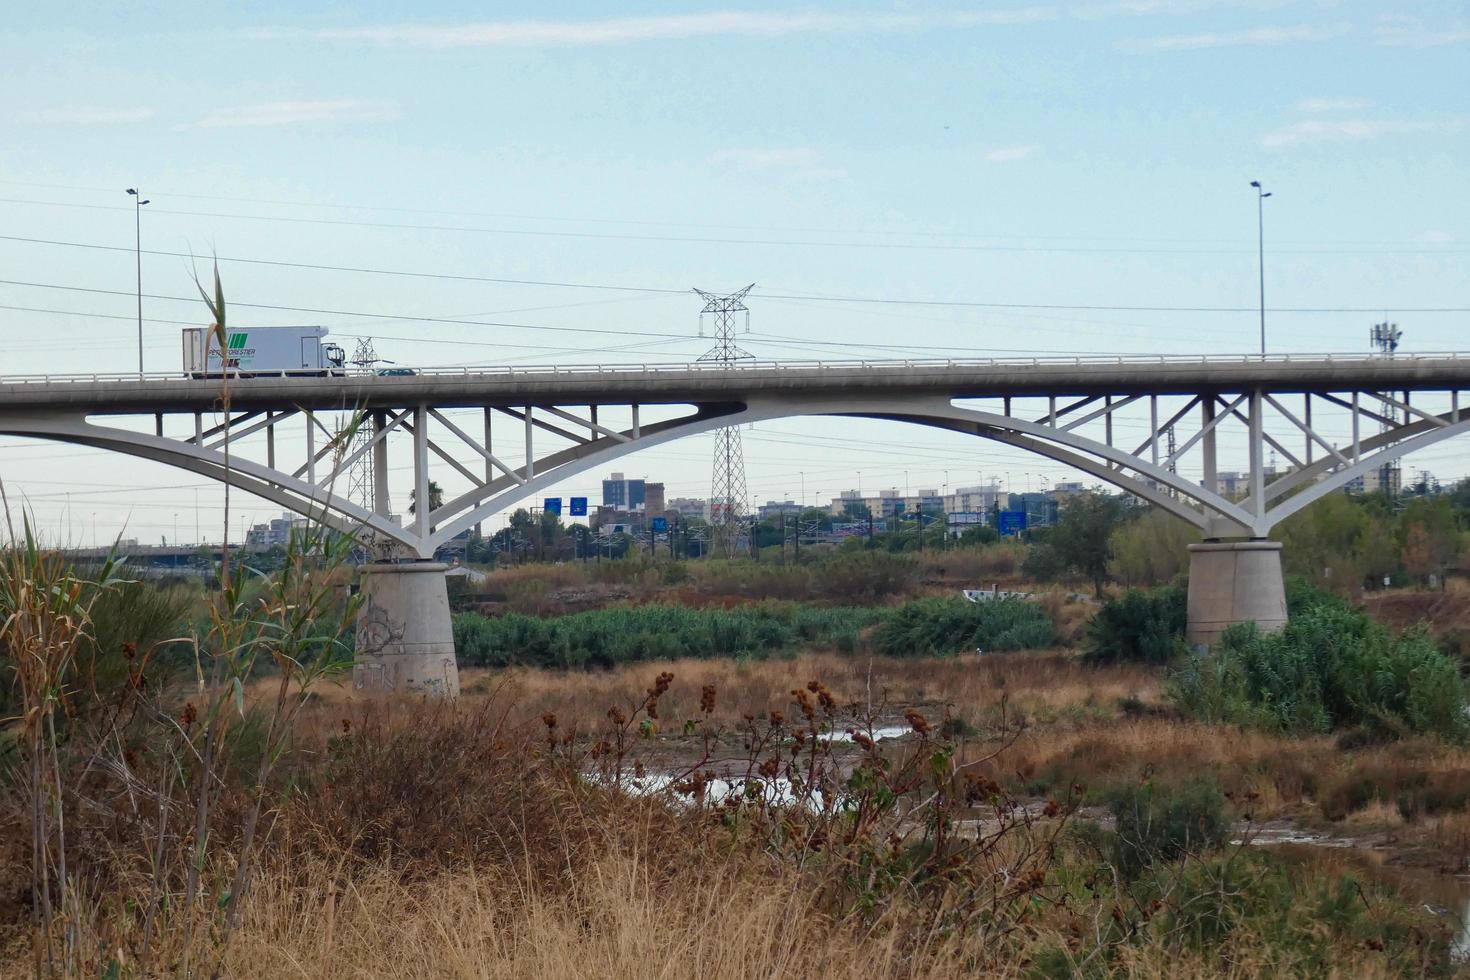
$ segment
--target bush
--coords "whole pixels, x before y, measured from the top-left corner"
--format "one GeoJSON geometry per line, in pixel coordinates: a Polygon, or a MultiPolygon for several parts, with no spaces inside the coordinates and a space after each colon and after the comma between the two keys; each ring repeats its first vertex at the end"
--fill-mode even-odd
{"type": "Polygon", "coordinates": [[[1178,585],[1148,590],[1129,590],[1122,597],[1105,603],[1086,625],[1085,662],[1092,664],[1107,664],[1125,662],[1164,663],[1175,657],[1185,632],[1187,612],[1186,590],[1178,585]]]}
{"type": "Polygon", "coordinates": [[[997,651],[1052,646],[1055,627],[1043,609],[1034,604],[1014,601],[973,604],[963,600],[925,599],[892,610],[866,607],[817,607],[794,603],[768,602],[727,610],[655,605],[599,610],[547,618],[510,614],[495,619],[467,612],[453,618],[457,659],[461,667],[610,667],[624,663],[685,658],[767,657],[798,646],[829,646],[847,655],[858,651],[863,630],[878,623],[873,639],[875,652],[898,657],[948,655],[978,646],[997,651]]]}
{"type": "Polygon", "coordinates": [[[919,581],[921,567],[914,556],[883,551],[860,551],[839,554],[821,566],[815,577],[814,586],[821,594],[834,599],[849,601],[859,598],[879,599],[908,593],[919,581]]]}
{"type": "Polygon", "coordinates": [[[1411,733],[1436,735],[1460,743],[1470,737],[1470,721],[1465,714],[1466,688],[1454,661],[1440,653],[1422,628],[1395,635],[1363,614],[1334,599],[1305,609],[1277,633],[1263,634],[1251,623],[1228,628],[1214,652],[1190,658],[1170,680],[1170,697],[1182,713],[1205,720],[1238,722],[1290,733],[1318,733],[1359,726],[1370,734],[1394,737],[1411,733]]]}
{"type": "Polygon", "coordinates": [[[1131,880],[1156,863],[1171,861],[1186,854],[1219,847],[1224,841],[1228,826],[1223,797],[1218,784],[1211,780],[1194,779],[1173,785],[1149,783],[1130,787],[1118,793],[1110,805],[1116,821],[1114,863],[1125,878],[1131,880]]]}
{"type": "Polygon", "coordinates": [[[491,619],[471,612],[455,616],[453,622],[458,665],[472,667],[536,666],[541,667],[611,667],[619,664],[645,661],[729,656],[764,657],[799,644],[855,646],[857,632],[883,615],[883,610],[859,608],[813,608],[795,604],[770,602],[726,611],[657,605],[599,610],[544,619],[516,614],[491,619]]]}
{"type": "Polygon", "coordinates": [[[907,604],[886,617],[872,635],[873,648],[882,655],[899,657],[947,656],[981,647],[988,651],[999,651],[1046,647],[1055,643],[1055,626],[1043,609],[1035,604],[1019,600],[1002,600],[974,603],[961,599],[929,598],[907,604]]]}

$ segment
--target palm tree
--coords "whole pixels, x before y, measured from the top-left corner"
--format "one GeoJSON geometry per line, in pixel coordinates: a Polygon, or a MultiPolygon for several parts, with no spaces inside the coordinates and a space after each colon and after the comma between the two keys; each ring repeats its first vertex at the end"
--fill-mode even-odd
{"type": "MultiPolygon", "coordinates": [[[[429,509],[431,513],[443,506],[443,490],[436,481],[430,481],[428,485],[429,509]]],[[[410,490],[409,514],[416,514],[416,490],[410,490]]]]}

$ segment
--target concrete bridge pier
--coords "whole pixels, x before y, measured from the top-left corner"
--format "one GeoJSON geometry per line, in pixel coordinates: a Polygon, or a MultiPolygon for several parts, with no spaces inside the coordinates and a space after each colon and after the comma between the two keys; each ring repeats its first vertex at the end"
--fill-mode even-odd
{"type": "Polygon", "coordinates": [[[364,598],[358,616],[355,641],[354,689],[369,694],[413,693],[441,697],[458,697],[459,685],[445,574],[449,566],[432,560],[370,563],[358,568],[360,591],[364,598]]]}
{"type": "Polygon", "coordinates": [[[1281,543],[1262,539],[1229,542],[1210,540],[1189,546],[1190,556],[1186,640],[1193,647],[1207,647],[1216,642],[1227,627],[1236,623],[1254,621],[1263,632],[1275,632],[1288,622],[1281,561],[1281,543]]]}

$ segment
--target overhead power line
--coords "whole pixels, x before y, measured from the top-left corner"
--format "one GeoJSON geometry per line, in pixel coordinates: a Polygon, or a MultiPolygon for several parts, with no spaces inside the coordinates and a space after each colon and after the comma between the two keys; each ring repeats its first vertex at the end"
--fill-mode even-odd
{"type": "MultiPolygon", "coordinates": [[[[763,299],[794,301],[1009,310],[1043,310],[1123,312],[1255,313],[1259,307],[1160,306],[1156,305],[1025,303],[967,300],[931,299],[789,292],[756,292],[763,299]]],[[[565,280],[543,280],[325,264],[238,256],[221,255],[208,258],[222,262],[358,274],[508,285],[597,290],[662,295],[687,295],[688,289],[680,288],[580,282],[565,280]]],[[[1365,307],[1268,307],[1268,313],[1287,314],[1381,313],[1386,310],[1404,313],[1470,313],[1470,307],[1414,307],[1388,303],[1365,307]]],[[[110,245],[0,234],[1,241],[134,254],[135,248],[110,245]]],[[[205,257],[194,253],[144,248],[143,255],[200,260],[205,257]]]]}
{"type": "MultiPolygon", "coordinates": [[[[1204,254],[1211,255],[1250,254],[1253,250],[1237,248],[1130,248],[1087,246],[1045,246],[896,242],[892,241],[861,242],[807,239],[734,238],[543,230],[356,220],[158,208],[149,213],[176,216],[350,227],[563,239],[568,238],[598,241],[636,241],[683,244],[750,245],[759,246],[966,252],[1072,253],[1179,255],[1204,254]]],[[[1301,254],[1454,254],[1467,250],[1436,247],[1382,249],[1278,249],[1278,253],[1301,254]]],[[[5,198],[0,198],[0,203],[88,210],[130,210],[121,206],[5,198]]]]}
{"type": "MultiPolygon", "coordinates": [[[[687,339],[687,334],[648,331],[569,327],[499,321],[461,319],[407,314],[389,314],[360,311],[299,307],[275,304],[264,304],[233,300],[228,302],[228,306],[275,311],[389,320],[532,330],[569,333],[657,337],[687,339]]],[[[135,296],[136,292],[13,280],[0,280],[0,285],[8,285],[104,295],[135,296]]],[[[184,297],[161,294],[143,293],[144,298],[198,304],[198,297],[184,297]]]]}
{"type": "MultiPolygon", "coordinates": [[[[712,228],[725,230],[811,234],[823,234],[991,241],[1090,241],[1149,242],[1173,244],[1200,244],[1234,242],[1229,239],[1101,236],[1093,235],[983,234],[876,228],[860,229],[799,226],[782,226],[634,219],[579,215],[542,215],[457,209],[451,210],[369,204],[344,204],[313,201],[186,193],[165,190],[158,193],[171,199],[214,201],[297,208],[496,219],[675,228],[712,228]]],[[[70,185],[0,178],[0,185],[34,187],[57,190],[115,194],[115,187],[70,185]]],[[[1408,246],[1423,247],[1423,243],[1348,240],[1333,242],[1339,246],[1408,246]]],[[[1322,243],[1310,241],[1283,241],[1281,245],[1313,245],[1322,243]]]]}

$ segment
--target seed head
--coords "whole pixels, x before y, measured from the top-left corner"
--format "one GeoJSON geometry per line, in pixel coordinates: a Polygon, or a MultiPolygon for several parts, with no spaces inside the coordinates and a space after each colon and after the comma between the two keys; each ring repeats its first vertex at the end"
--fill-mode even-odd
{"type": "Polygon", "coordinates": [[[914,731],[921,735],[927,735],[931,730],[931,725],[923,715],[914,708],[910,708],[904,712],[904,716],[914,731]]]}

